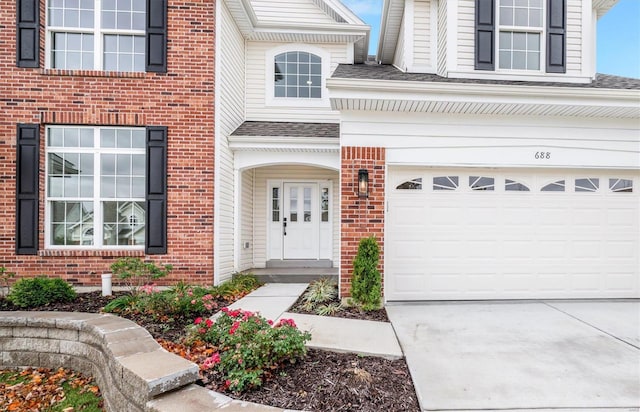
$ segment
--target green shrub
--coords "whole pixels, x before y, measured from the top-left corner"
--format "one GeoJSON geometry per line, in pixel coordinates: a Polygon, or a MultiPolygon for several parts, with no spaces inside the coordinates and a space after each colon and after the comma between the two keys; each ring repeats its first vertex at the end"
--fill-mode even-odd
{"type": "Polygon", "coordinates": [[[69,302],[75,299],[76,293],[70,284],[59,278],[36,277],[31,279],[20,279],[14,285],[7,299],[17,306],[24,308],[32,308],[58,302],[69,302]]]}
{"type": "Polygon", "coordinates": [[[273,372],[286,363],[295,363],[306,356],[305,342],[311,339],[311,335],[307,332],[300,332],[292,319],[282,319],[272,327],[272,322],[252,312],[223,308],[221,315],[214,323],[210,319],[204,320],[200,318],[196,319],[188,337],[188,341],[203,341],[213,344],[218,348],[218,352],[211,356],[203,365],[204,369],[215,368],[222,374],[226,387],[235,392],[239,392],[262,385],[265,374],[273,372]]]}
{"type": "Polygon", "coordinates": [[[380,273],[377,268],[379,260],[379,247],[375,237],[364,238],[360,241],[357,254],[353,262],[353,273],[351,287],[351,294],[353,301],[365,310],[372,310],[380,308],[381,298],[381,278],[380,273]]]}

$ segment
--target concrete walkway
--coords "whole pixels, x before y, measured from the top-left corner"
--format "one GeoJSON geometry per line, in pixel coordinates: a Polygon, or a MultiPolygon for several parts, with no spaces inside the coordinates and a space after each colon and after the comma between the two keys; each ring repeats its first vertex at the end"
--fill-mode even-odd
{"type": "Polygon", "coordinates": [[[247,310],[260,313],[264,317],[275,321],[282,318],[293,319],[301,330],[310,331],[312,335],[311,341],[307,343],[308,347],[339,352],[346,352],[383,357],[389,359],[398,359],[402,357],[402,352],[391,323],[336,318],[292,313],[286,312],[305,290],[308,284],[267,284],[234,303],[230,308],[247,310]]]}
{"type": "Polygon", "coordinates": [[[561,409],[575,411],[613,410],[638,411],[640,403],[640,301],[543,302],[422,303],[387,306],[387,312],[398,336],[414,381],[419,401],[423,410],[518,410],[552,410],[561,409]]]}

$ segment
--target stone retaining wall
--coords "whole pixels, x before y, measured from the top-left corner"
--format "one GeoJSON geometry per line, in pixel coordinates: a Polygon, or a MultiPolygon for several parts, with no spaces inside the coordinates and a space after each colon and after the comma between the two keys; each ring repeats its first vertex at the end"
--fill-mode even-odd
{"type": "Polygon", "coordinates": [[[145,329],[128,320],[108,314],[71,313],[63,312],[26,312],[0,312],[0,366],[5,367],[24,367],[28,366],[54,368],[65,367],[94,377],[102,393],[107,411],[147,411],[151,409],[147,403],[170,391],[185,387],[198,379],[198,366],[163,349],[145,329]]]}

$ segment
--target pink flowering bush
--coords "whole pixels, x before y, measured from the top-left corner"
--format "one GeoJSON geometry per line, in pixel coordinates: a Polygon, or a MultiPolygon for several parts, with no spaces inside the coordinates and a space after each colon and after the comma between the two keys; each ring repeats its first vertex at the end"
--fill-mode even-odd
{"type": "Polygon", "coordinates": [[[262,385],[264,378],[286,364],[293,364],[306,356],[305,344],[311,337],[310,333],[300,331],[292,319],[283,319],[274,325],[272,321],[267,320],[258,314],[247,311],[223,308],[221,314],[215,322],[198,318],[194,322],[188,339],[192,341],[202,341],[215,345],[219,350],[206,362],[206,369],[214,368],[221,373],[227,388],[235,392],[241,392],[262,385]]]}

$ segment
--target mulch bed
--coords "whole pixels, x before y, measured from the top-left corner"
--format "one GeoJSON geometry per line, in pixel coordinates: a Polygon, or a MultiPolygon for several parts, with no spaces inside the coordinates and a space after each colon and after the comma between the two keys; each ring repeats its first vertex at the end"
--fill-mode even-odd
{"type": "MultiPolygon", "coordinates": [[[[420,410],[407,365],[404,359],[393,361],[375,357],[367,357],[351,354],[341,354],[311,349],[303,362],[289,367],[272,375],[262,388],[241,394],[227,393],[237,399],[285,408],[303,410],[353,412],[381,411],[390,412],[411,412],[420,410]]],[[[153,320],[147,315],[123,314],[121,316],[132,320],[148,330],[156,339],[177,342],[184,336],[184,328],[193,322],[193,318],[153,320]]],[[[72,311],[98,313],[103,307],[122,292],[116,293],[109,297],[102,297],[100,292],[79,294],[75,302],[63,304],[52,304],[30,310],[59,311],[72,311]]],[[[338,312],[337,317],[383,321],[388,321],[385,310],[362,312],[355,307],[338,312]]],[[[21,310],[5,300],[0,297],[0,310],[21,310]]],[[[215,382],[208,382],[206,374],[201,384],[215,390],[221,391],[215,382]]],[[[304,313],[298,310],[299,301],[289,311],[304,313]]]]}
{"type": "MultiPolygon", "coordinates": [[[[389,322],[385,307],[378,310],[364,311],[357,307],[347,306],[339,311],[329,316],[341,318],[365,320],[385,322],[389,322]]],[[[305,310],[302,294],[289,310],[289,312],[303,314],[316,315],[316,312],[305,310]]],[[[337,298],[327,303],[339,304],[341,301],[337,298]]]]}

